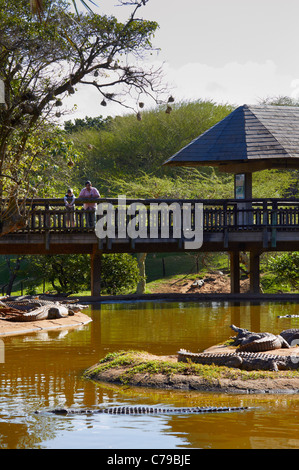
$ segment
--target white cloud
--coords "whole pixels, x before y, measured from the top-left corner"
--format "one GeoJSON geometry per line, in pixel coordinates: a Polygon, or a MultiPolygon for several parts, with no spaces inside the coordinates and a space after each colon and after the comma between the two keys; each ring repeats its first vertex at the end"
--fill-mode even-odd
{"type": "Polygon", "coordinates": [[[291,97],[295,99],[299,99],[299,79],[295,79],[291,81],[291,86],[293,90],[291,94],[291,97]]]}
{"type": "MultiPolygon", "coordinates": [[[[176,89],[176,95],[178,99],[209,99],[221,103],[226,102],[239,105],[246,104],[253,104],[264,98],[285,95],[290,96],[294,89],[292,86],[292,77],[286,74],[280,75],[275,64],[272,60],[268,60],[262,64],[249,61],[243,64],[236,62],[231,62],[222,67],[212,67],[205,64],[195,63],[190,63],[176,69],[167,65],[166,70],[167,76],[169,80],[176,89]]],[[[299,81],[296,85],[299,93],[299,81]]]]}

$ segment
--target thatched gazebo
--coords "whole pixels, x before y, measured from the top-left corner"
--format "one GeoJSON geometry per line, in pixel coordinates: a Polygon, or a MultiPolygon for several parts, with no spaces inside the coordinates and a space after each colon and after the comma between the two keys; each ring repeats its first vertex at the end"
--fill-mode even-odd
{"type": "MultiPolygon", "coordinates": [[[[188,144],[165,162],[165,166],[187,166],[191,167],[212,166],[224,172],[235,173],[235,185],[234,198],[239,200],[244,208],[249,208],[252,197],[252,172],[268,169],[299,169],[299,107],[264,105],[244,105],[237,108],[225,118],[188,144]]],[[[239,253],[233,252],[231,256],[232,291],[236,292],[239,288],[239,253]]],[[[250,270],[258,275],[257,281],[252,275],[251,290],[257,292],[259,288],[259,256],[251,252],[251,265],[250,270]]]]}
{"type": "Polygon", "coordinates": [[[246,175],[246,192],[243,198],[250,199],[252,194],[251,176],[253,172],[268,169],[299,169],[299,107],[279,106],[254,106],[244,105],[237,108],[225,118],[191,142],[166,161],[163,165],[172,166],[189,166],[193,167],[204,166],[210,166],[217,167],[220,171],[246,175]]]}

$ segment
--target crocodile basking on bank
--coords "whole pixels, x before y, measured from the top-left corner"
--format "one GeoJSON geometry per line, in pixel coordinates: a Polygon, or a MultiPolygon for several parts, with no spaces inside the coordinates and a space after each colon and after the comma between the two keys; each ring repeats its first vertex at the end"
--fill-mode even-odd
{"type": "MultiPolygon", "coordinates": [[[[152,407],[134,406],[111,406],[113,407],[100,408],[96,410],[90,409],[69,409],[61,408],[50,410],[48,412],[61,415],[86,414],[98,414],[102,413],[111,414],[127,414],[134,415],[147,414],[151,415],[164,414],[193,414],[208,413],[229,412],[242,411],[252,409],[249,407],[199,407],[167,408],[152,407]]],[[[38,414],[43,412],[36,411],[37,415],[38,414]]]]}
{"type": "Polygon", "coordinates": [[[244,370],[270,370],[274,371],[283,370],[294,370],[299,369],[299,355],[296,348],[291,350],[295,352],[287,355],[279,355],[263,353],[261,351],[270,351],[282,348],[290,348],[295,344],[299,344],[299,329],[291,329],[282,331],[279,336],[271,333],[256,333],[231,325],[231,328],[238,333],[231,344],[238,347],[233,352],[211,353],[207,352],[199,353],[194,353],[181,349],[178,353],[178,362],[187,362],[189,361],[201,364],[222,366],[238,368],[244,370]]]}
{"type": "Polygon", "coordinates": [[[233,345],[238,346],[237,351],[250,352],[259,352],[273,350],[283,348],[290,348],[290,345],[286,339],[281,335],[275,335],[271,333],[265,332],[258,332],[260,333],[251,332],[247,329],[239,328],[234,325],[231,325],[231,328],[238,333],[234,340],[233,345]]]}
{"type": "Polygon", "coordinates": [[[295,344],[299,344],[299,329],[297,328],[293,328],[282,331],[280,334],[280,336],[284,338],[288,343],[291,346],[295,344]]]}
{"type": "Polygon", "coordinates": [[[70,315],[74,315],[74,314],[87,306],[77,304],[78,300],[61,299],[59,300],[55,297],[48,300],[44,295],[42,299],[38,296],[23,296],[15,298],[10,297],[1,299],[0,304],[0,317],[6,320],[14,322],[27,322],[48,319],[62,318],[70,315]]]}
{"type": "Polygon", "coordinates": [[[210,353],[194,353],[181,349],[178,353],[178,362],[192,362],[205,365],[210,365],[223,366],[242,369],[243,370],[267,370],[271,371],[286,370],[294,370],[299,369],[299,355],[283,356],[279,355],[259,353],[241,352],[219,353],[214,354],[210,353]]]}

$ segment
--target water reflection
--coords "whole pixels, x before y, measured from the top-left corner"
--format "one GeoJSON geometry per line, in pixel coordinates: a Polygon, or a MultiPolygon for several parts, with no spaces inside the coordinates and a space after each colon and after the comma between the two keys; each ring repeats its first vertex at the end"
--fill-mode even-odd
{"type": "MultiPolygon", "coordinates": [[[[290,319],[278,319],[277,316],[283,311],[293,315],[299,312],[297,304],[286,304],[282,305],[268,304],[254,305],[247,303],[237,303],[233,304],[216,302],[207,303],[170,304],[166,303],[141,303],[133,305],[124,303],[117,306],[113,304],[103,305],[100,311],[101,319],[101,343],[109,348],[113,345],[116,349],[123,348],[144,349],[157,354],[175,354],[179,348],[189,349],[195,352],[201,350],[225,340],[233,333],[230,327],[231,323],[253,331],[269,331],[276,333],[290,327],[290,319]]],[[[299,324],[298,319],[292,319],[294,324],[299,324]]]]}
{"type": "Polygon", "coordinates": [[[155,354],[174,354],[182,347],[196,352],[226,339],[233,333],[229,327],[232,323],[254,331],[270,331],[276,333],[299,324],[299,319],[277,319],[278,315],[299,314],[299,307],[295,304],[264,304],[258,305],[218,303],[147,303],[129,304],[131,303],[98,305],[89,308],[88,313],[94,320],[80,329],[44,332],[24,336],[4,337],[5,353],[5,363],[0,365],[0,448],[7,448],[121,448],[228,447],[232,448],[287,447],[298,447],[295,431],[299,413],[299,400],[296,396],[258,396],[202,394],[195,392],[166,391],[114,386],[109,384],[97,385],[81,378],[82,372],[109,352],[125,349],[145,350],[155,354]],[[116,405],[206,406],[210,405],[253,406],[258,408],[244,414],[234,413],[227,415],[138,417],[122,416],[59,417],[51,415],[35,415],[35,410],[43,410],[59,407],[96,407],[103,404],[116,405]]]}

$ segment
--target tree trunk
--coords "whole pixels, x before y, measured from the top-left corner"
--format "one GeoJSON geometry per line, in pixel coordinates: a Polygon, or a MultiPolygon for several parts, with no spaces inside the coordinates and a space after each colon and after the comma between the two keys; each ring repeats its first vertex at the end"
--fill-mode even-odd
{"type": "Polygon", "coordinates": [[[20,268],[20,264],[23,257],[18,256],[15,262],[15,264],[16,265],[12,266],[11,259],[7,256],[6,255],[6,260],[9,271],[9,279],[7,288],[6,293],[7,295],[11,295],[11,294],[13,287],[14,282],[17,276],[18,272],[20,268]]]}

